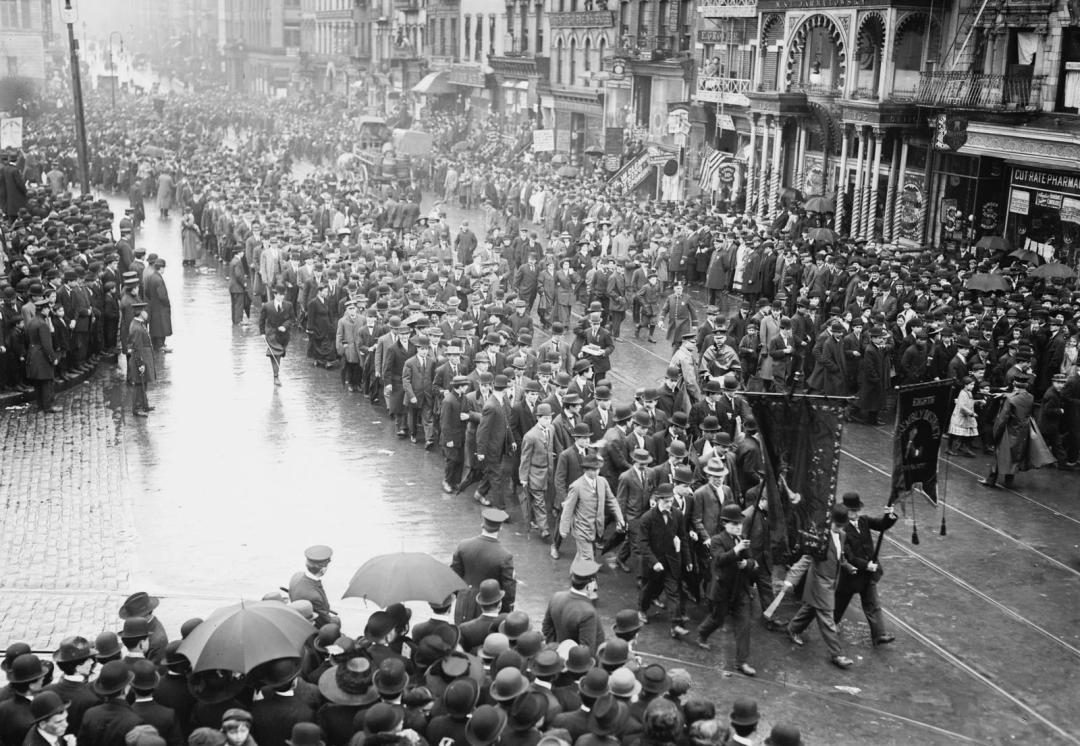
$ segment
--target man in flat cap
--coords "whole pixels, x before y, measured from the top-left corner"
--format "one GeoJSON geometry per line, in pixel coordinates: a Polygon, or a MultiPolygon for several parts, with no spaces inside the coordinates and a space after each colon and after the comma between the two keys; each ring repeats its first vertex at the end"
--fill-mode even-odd
{"type": "Polygon", "coordinates": [[[288,590],[290,601],[307,600],[311,602],[316,615],[315,624],[319,627],[338,620],[330,609],[328,597],[322,583],[322,579],[332,558],[332,549],[324,545],[315,545],[305,549],[305,570],[294,574],[290,580],[288,590]]]}

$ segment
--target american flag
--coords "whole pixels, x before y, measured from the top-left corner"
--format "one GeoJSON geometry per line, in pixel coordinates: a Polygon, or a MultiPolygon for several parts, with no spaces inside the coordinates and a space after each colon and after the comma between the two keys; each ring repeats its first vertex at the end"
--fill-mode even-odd
{"type": "Polygon", "coordinates": [[[715,177],[721,166],[729,156],[705,144],[698,180],[702,189],[711,189],[715,177]]]}

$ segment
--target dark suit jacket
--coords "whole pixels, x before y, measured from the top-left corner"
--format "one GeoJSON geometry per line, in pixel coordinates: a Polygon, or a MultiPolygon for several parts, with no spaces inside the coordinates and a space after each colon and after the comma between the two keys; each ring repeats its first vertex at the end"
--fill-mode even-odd
{"type": "Polygon", "coordinates": [[[121,698],[113,698],[101,704],[93,707],[86,711],[77,738],[78,746],[125,746],[125,736],[128,731],[143,722],[133,711],[128,703],[121,698]]]}
{"type": "Polygon", "coordinates": [[[503,601],[503,610],[508,612],[512,610],[516,597],[516,583],[512,554],[496,539],[481,535],[461,542],[455,551],[450,566],[468,584],[468,588],[459,594],[456,607],[455,620],[458,624],[478,616],[480,612],[475,600],[475,596],[482,581],[486,579],[497,579],[505,595],[503,601]]]}
{"type": "Polygon", "coordinates": [[[506,406],[493,397],[485,403],[481,413],[480,422],[477,428],[476,452],[497,463],[503,458],[511,453],[511,445],[513,438],[506,406]]]}
{"type": "Polygon", "coordinates": [[[599,615],[592,601],[580,594],[567,590],[555,592],[549,603],[542,624],[542,631],[547,642],[561,642],[567,639],[571,639],[582,645],[588,646],[594,655],[605,637],[599,615]]]}
{"type": "Polygon", "coordinates": [[[665,572],[669,572],[679,577],[684,567],[693,561],[683,515],[675,508],[671,509],[666,525],[658,508],[653,507],[646,511],[638,525],[639,539],[638,545],[641,555],[643,577],[648,577],[657,561],[663,564],[665,572]],[[675,537],[679,539],[679,549],[675,550],[675,537]]]}
{"type": "Polygon", "coordinates": [[[192,729],[190,722],[195,705],[195,699],[188,689],[186,677],[181,675],[173,675],[168,672],[164,672],[158,685],[154,691],[154,701],[173,710],[183,733],[186,739],[192,729]]]}
{"type": "Polygon", "coordinates": [[[132,711],[146,723],[155,727],[161,737],[165,739],[167,746],[181,746],[185,741],[174,711],[167,707],[153,701],[144,702],[136,701],[132,706],[132,711]]]}
{"type": "Polygon", "coordinates": [[[290,739],[293,725],[300,722],[315,722],[315,712],[311,706],[298,696],[281,696],[275,692],[252,704],[250,711],[253,719],[252,736],[260,746],[287,746],[286,739],[290,739]]]}
{"type": "Polygon", "coordinates": [[[656,485],[654,473],[648,467],[644,467],[644,481],[640,476],[636,467],[631,467],[620,475],[616,492],[617,499],[626,521],[630,521],[645,513],[649,508],[649,500],[656,485]]]}
{"type": "Polygon", "coordinates": [[[736,539],[725,531],[712,536],[710,544],[713,561],[713,578],[709,593],[714,605],[725,610],[741,602],[749,604],[749,592],[755,568],[755,561],[749,557],[749,550],[737,555],[734,550],[736,539]],[[738,566],[741,560],[746,560],[747,564],[743,569],[738,566]]]}
{"type": "Polygon", "coordinates": [[[313,605],[316,616],[316,625],[320,627],[332,621],[332,617],[327,594],[320,580],[313,580],[302,571],[294,574],[290,580],[288,588],[289,597],[292,601],[303,599],[310,601],[313,605]]]}
{"type": "Polygon", "coordinates": [[[825,559],[817,560],[808,554],[802,556],[789,570],[785,580],[795,586],[806,575],[806,579],[802,595],[802,602],[816,609],[832,613],[835,606],[835,593],[837,584],[841,574],[855,569],[844,555],[844,540],[842,536],[840,555],[838,553],[830,531],[826,528],[827,538],[827,554],[825,559]]]}
{"type": "Polygon", "coordinates": [[[84,713],[90,708],[102,702],[101,698],[95,693],[86,682],[74,682],[62,678],[47,688],[59,695],[63,700],[69,704],[68,711],[68,733],[77,735],[84,713]]]}
{"type": "Polygon", "coordinates": [[[879,580],[883,573],[880,562],[876,571],[871,574],[867,569],[867,564],[874,559],[875,543],[871,531],[882,532],[892,527],[899,519],[886,515],[872,518],[861,514],[856,522],[849,522],[845,530],[845,553],[850,561],[859,571],[855,574],[845,573],[840,577],[839,585],[857,591],[864,587],[868,582],[879,580]]]}
{"type": "Polygon", "coordinates": [[[34,720],[30,708],[30,700],[20,695],[12,695],[10,698],[0,703],[0,745],[5,746],[20,746],[29,731],[33,728],[34,720]]]}
{"type": "Polygon", "coordinates": [[[493,617],[480,615],[459,625],[460,634],[459,645],[467,652],[471,653],[481,646],[486,638],[492,631],[496,631],[501,622],[505,619],[505,614],[501,613],[493,617]]]}

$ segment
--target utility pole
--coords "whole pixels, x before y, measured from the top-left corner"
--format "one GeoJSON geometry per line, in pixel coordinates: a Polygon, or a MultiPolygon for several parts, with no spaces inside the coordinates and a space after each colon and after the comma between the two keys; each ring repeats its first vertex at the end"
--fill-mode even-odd
{"type": "Polygon", "coordinates": [[[74,32],[74,23],[76,19],[76,13],[72,5],[72,0],[65,0],[62,16],[67,25],[70,55],[70,61],[76,122],[77,148],[82,194],[90,194],[88,154],[84,111],[81,86],[81,73],[79,59],[78,44],[74,32]]]}

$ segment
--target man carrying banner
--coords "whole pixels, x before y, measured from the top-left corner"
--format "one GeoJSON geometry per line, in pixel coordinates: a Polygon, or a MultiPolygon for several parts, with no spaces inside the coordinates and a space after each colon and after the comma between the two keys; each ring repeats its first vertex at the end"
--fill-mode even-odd
{"type": "Polygon", "coordinates": [[[845,554],[845,530],[849,520],[848,508],[842,505],[832,505],[828,528],[819,547],[810,548],[790,569],[784,581],[784,592],[790,591],[805,575],[806,579],[802,595],[802,604],[787,627],[788,636],[798,647],[806,644],[801,634],[815,617],[828,649],[832,663],[843,670],[853,666],[853,661],[843,654],[834,615],[836,589],[841,573],[856,574],[857,568],[849,562],[845,554]]]}
{"type": "Polygon", "coordinates": [[[878,599],[877,584],[883,572],[877,561],[877,551],[871,534],[871,530],[883,533],[894,525],[897,519],[893,506],[888,506],[882,518],[871,518],[860,514],[864,506],[857,491],[843,494],[842,503],[848,510],[849,521],[845,529],[846,550],[851,562],[858,570],[855,574],[846,574],[841,577],[837,585],[835,601],[834,621],[839,625],[853,595],[858,594],[871,632],[871,638],[875,646],[892,642],[896,639],[885,627],[884,618],[878,599]]]}

